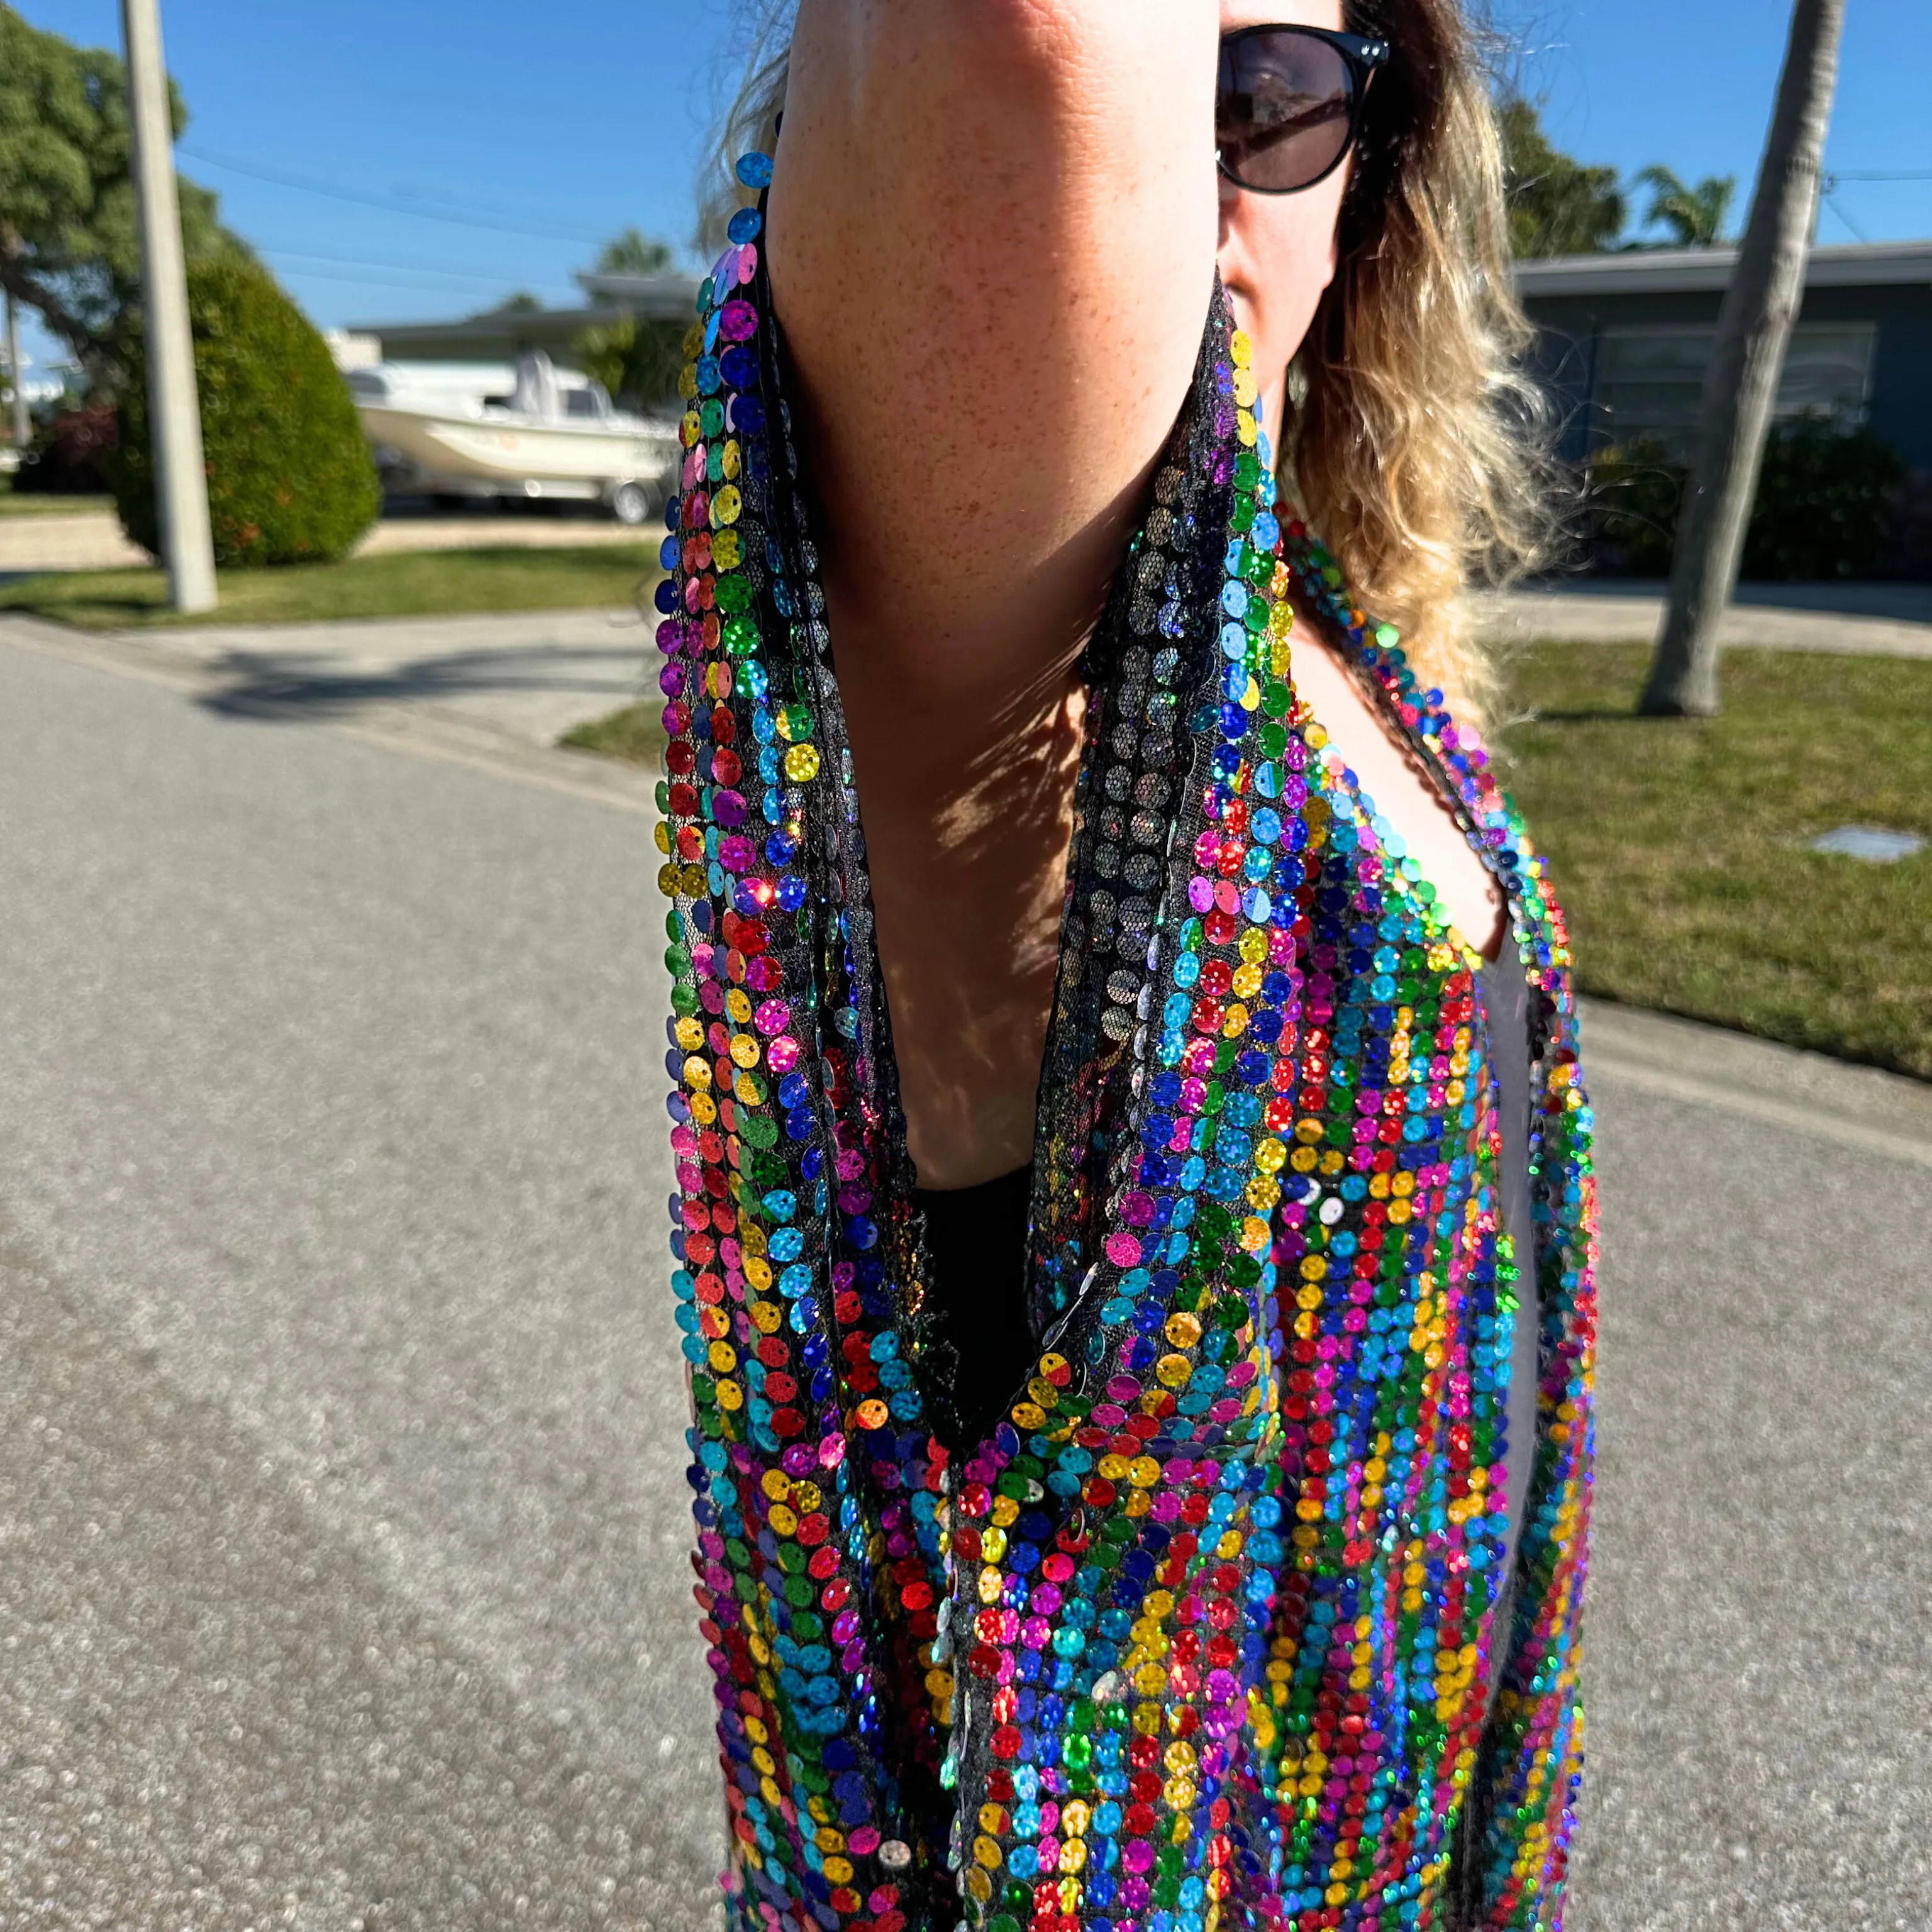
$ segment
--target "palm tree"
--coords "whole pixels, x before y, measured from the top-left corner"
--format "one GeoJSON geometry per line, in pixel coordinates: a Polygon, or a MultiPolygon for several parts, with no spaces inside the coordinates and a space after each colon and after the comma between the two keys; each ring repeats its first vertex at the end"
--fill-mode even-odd
{"type": "Polygon", "coordinates": [[[1634,178],[1636,184],[1652,189],[1652,199],[1645,218],[1647,224],[1664,224],[1670,229],[1677,246],[1706,247],[1720,242],[1738,184],[1735,176],[1706,177],[1691,188],[1667,167],[1654,164],[1641,170],[1634,178]]]}
{"type": "Polygon", "coordinates": [[[665,272],[673,266],[674,250],[662,240],[645,237],[634,225],[603,244],[596,260],[595,272],[602,274],[650,274],[665,272]]]}
{"type": "Polygon", "coordinates": [[[1702,391],[1693,460],[1683,499],[1666,618],[1640,709],[1649,715],[1712,716],[1719,710],[1718,626],[1735,587],[1747,525],[1790,337],[1803,298],[1806,268],[1820,190],[1822,155],[1834,91],[1846,0],[1795,0],[1784,68],[1745,233],[1719,315],[1716,343],[1702,391]]]}

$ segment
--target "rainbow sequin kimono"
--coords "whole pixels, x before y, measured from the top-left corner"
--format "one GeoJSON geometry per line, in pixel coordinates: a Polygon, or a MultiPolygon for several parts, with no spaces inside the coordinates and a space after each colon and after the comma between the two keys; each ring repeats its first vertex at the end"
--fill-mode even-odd
{"type": "MultiPolygon", "coordinates": [[[[658,632],[669,744],[659,837],[670,941],[674,1286],[690,1374],[698,1604],[717,1686],[732,1850],[725,1882],[734,1931],[1227,1932],[1227,1928],[1556,1925],[1582,1748],[1577,1677],[1592,1450],[1594,1184],[1563,921],[1479,746],[1349,601],[1325,553],[1277,507],[1247,348],[1217,296],[1193,390],[1085,664],[1090,694],[1054,1009],[1042,1075],[1028,1281],[1038,1364],[994,1435],[959,1458],[943,1448],[950,1367],[932,1322],[840,704],[752,206],[699,296],[658,632]],[[1359,657],[1507,890],[1538,1029],[1530,1165],[1536,1250],[1520,1276],[1497,1209],[1495,1090],[1472,954],[1294,692],[1290,593],[1359,657]],[[1503,1434],[1516,1320],[1538,1323],[1538,1439],[1518,1548],[1508,1561],[1503,1434]]],[[[764,189],[770,163],[748,156],[740,178],[764,189]]]]}

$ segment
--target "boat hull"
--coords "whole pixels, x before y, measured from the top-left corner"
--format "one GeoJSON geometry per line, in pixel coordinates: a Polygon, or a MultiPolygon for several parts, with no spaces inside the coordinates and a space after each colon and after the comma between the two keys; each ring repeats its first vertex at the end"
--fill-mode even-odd
{"type": "Polygon", "coordinates": [[[679,452],[676,429],[539,423],[501,418],[465,417],[358,403],[358,412],[370,443],[389,448],[426,478],[482,484],[518,492],[528,483],[588,485],[587,494],[633,481],[661,492],[674,476],[679,452]]]}

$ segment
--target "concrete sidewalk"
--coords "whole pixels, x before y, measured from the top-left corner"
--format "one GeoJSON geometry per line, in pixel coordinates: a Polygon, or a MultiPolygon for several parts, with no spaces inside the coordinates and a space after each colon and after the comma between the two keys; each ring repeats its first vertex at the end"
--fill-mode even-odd
{"type": "MultiPolygon", "coordinates": [[[[646,543],[662,537],[662,526],[655,520],[639,528],[589,517],[478,513],[472,514],[384,517],[356,547],[356,555],[485,548],[566,548],[646,543]]],[[[52,515],[0,518],[0,578],[62,571],[149,567],[154,560],[125,537],[115,514],[92,510],[70,516],[52,515]]]]}
{"type": "Polygon", "coordinates": [[[1705,1108],[1888,1160],[1932,1169],[1932,1084],[1673,1016],[1586,998],[1580,1001],[1588,1072],[1660,1100],[1705,1108]]]}
{"type": "Polygon", "coordinates": [[[112,633],[116,644],[134,653],[160,647],[197,662],[225,680],[221,708],[267,717],[338,716],[398,703],[451,712],[548,746],[572,727],[623,706],[643,695],[649,636],[641,616],[634,608],[333,621],[298,625],[224,625],[112,633]]]}
{"type": "MultiPolygon", "coordinates": [[[[1801,584],[1742,584],[1720,633],[1726,646],[1932,658],[1932,584],[1904,583],[1801,584]]],[[[1502,646],[1545,639],[1613,644],[1654,644],[1664,618],[1665,585],[1650,580],[1581,578],[1502,592],[1472,592],[1466,602],[1479,636],[1502,646]]],[[[646,542],[658,532],[656,523],[632,530],[586,517],[501,513],[422,516],[406,512],[384,517],[357,548],[356,555],[475,549],[591,548],[646,542]]],[[[112,514],[93,511],[75,515],[0,519],[0,578],[47,572],[147,566],[153,560],[125,538],[112,514]]]]}
{"type": "MultiPolygon", "coordinates": [[[[1742,584],[1719,631],[1723,646],[1932,658],[1932,584],[1742,584]]],[[[1504,646],[1545,639],[1593,643],[1654,644],[1664,620],[1666,586],[1661,583],[1630,580],[1578,579],[1560,585],[1539,584],[1506,592],[1472,592],[1466,603],[1484,640],[1504,646]]]]}

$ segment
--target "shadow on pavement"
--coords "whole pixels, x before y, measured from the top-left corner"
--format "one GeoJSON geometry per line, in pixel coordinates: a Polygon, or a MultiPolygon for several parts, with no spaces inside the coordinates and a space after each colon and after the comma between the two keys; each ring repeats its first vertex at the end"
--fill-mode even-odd
{"type": "Polygon", "coordinates": [[[395,1928],[716,1925],[715,1828],[709,1783],[655,1766],[642,1778],[601,1761],[393,1590],[376,1564],[332,1529],[305,1494],[304,1472],[219,1408],[179,1391],[147,1350],[121,1334],[0,1222],[0,1338],[10,1370],[0,1388],[0,1492],[10,1498],[8,1558],[0,1574],[0,1618],[10,1634],[0,1660],[0,1888],[16,1903],[58,1898],[73,1912],[57,1922],[240,1932],[268,1920],[395,1928]]]}
{"type": "Polygon", "coordinates": [[[345,668],[329,660],[232,653],[217,668],[236,681],[196,700],[217,714],[258,720],[297,722],[347,715],[376,704],[426,703],[491,694],[576,694],[612,710],[643,698],[646,692],[640,651],[634,640],[621,646],[476,650],[443,653],[388,667],[345,668]]]}

